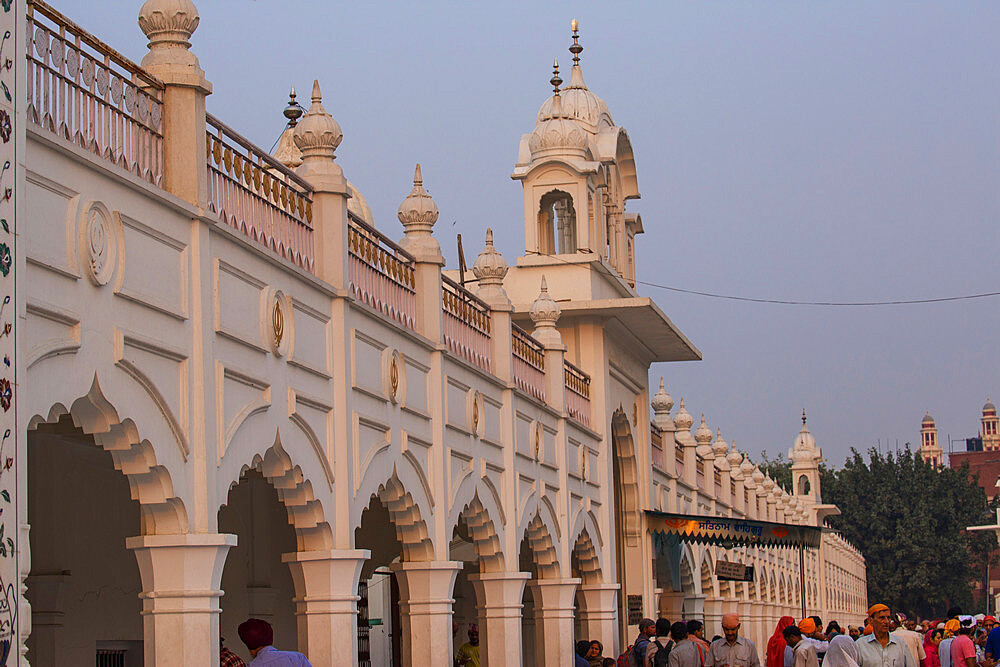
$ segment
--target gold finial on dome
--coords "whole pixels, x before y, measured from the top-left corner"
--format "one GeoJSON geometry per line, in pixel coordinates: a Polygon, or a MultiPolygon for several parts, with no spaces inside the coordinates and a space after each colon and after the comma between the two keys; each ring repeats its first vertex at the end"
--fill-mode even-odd
{"type": "Polygon", "coordinates": [[[806,412],[805,408],[803,408],[802,413],[802,420],[803,426],[805,426],[807,421],[806,412]]]}
{"type": "Polygon", "coordinates": [[[573,33],[573,44],[569,47],[569,51],[573,54],[573,58],[574,66],[579,66],[580,59],[579,54],[582,52],[583,48],[579,43],[579,24],[578,20],[574,19],[571,22],[571,26],[573,33]]]}
{"type": "Polygon", "coordinates": [[[553,71],[553,76],[550,80],[551,86],[552,84],[554,90],[554,94],[558,96],[560,92],[560,85],[564,82],[559,76],[559,69],[558,60],[554,60],[553,71]]]}
{"type": "Polygon", "coordinates": [[[295,127],[299,119],[304,113],[302,106],[296,101],[296,92],[294,86],[291,86],[288,104],[282,113],[288,120],[288,127],[293,128],[295,127]]]}

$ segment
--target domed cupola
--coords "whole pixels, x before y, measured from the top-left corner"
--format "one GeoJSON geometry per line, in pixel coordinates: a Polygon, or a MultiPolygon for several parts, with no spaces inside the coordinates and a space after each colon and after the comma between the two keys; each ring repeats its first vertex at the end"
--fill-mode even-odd
{"type": "Polygon", "coordinates": [[[580,65],[580,54],[584,48],[579,43],[579,23],[574,19],[572,23],[573,35],[573,43],[569,48],[573,58],[570,82],[562,92],[562,100],[557,100],[559,93],[555,94],[545,101],[540,108],[538,114],[539,122],[554,115],[556,105],[561,106],[560,114],[581,124],[590,134],[595,135],[603,129],[613,127],[614,123],[606,103],[589,89],[585,83],[580,65]]]}
{"type": "Polygon", "coordinates": [[[569,118],[563,111],[561,93],[559,87],[562,82],[558,69],[558,61],[554,65],[554,73],[551,81],[554,91],[548,113],[544,115],[540,114],[535,128],[528,139],[532,160],[552,156],[586,158],[588,142],[586,133],[580,125],[569,118]]]}
{"type": "Polygon", "coordinates": [[[795,440],[792,448],[789,453],[789,457],[792,462],[798,462],[811,464],[817,460],[817,452],[815,439],[809,430],[806,421],[805,411],[803,409],[802,422],[802,427],[795,440]]]}

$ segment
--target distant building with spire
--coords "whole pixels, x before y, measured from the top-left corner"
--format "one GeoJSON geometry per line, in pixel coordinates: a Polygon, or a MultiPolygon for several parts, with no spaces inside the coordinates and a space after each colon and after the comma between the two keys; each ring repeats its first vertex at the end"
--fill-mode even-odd
{"type": "Polygon", "coordinates": [[[938,440],[938,432],[935,421],[928,411],[921,422],[920,437],[917,453],[923,460],[936,469],[940,469],[947,465],[955,470],[968,463],[970,473],[984,490],[988,498],[992,499],[997,493],[996,483],[1000,476],[1000,421],[997,414],[997,409],[988,396],[987,401],[982,407],[980,428],[977,436],[965,438],[966,446],[965,451],[950,452],[946,463],[944,451],[938,440]]]}

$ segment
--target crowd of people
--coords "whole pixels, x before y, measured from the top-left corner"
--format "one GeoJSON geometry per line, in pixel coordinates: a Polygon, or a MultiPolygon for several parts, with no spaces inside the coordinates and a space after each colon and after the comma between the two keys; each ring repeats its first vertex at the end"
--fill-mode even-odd
{"type": "MultiPolygon", "coordinates": [[[[842,628],[837,621],[829,621],[824,631],[821,617],[809,616],[797,622],[790,616],[781,617],[765,648],[763,667],[927,667],[997,667],[1000,662],[1000,625],[995,617],[988,615],[965,615],[959,607],[950,609],[945,619],[920,621],[893,612],[887,605],[877,604],[869,608],[865,625],[842,628]]],[[[639,625],[639,636],[618,659],[603,656],[600,641],[581,641],[576,644],[576,667],[761,667],[761,658],[753,641],[740,635],[740,617],[731,612],[722,617],[723,634],[706,641],[702,622],[696,620],[672,623],[666,619],[643,619],[639,625]]]]}

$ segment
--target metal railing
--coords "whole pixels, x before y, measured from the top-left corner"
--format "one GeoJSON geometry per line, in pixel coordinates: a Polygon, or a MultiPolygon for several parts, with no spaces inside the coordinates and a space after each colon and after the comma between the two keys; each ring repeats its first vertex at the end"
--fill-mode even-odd
{"type": "Polygon", "coordinates": [[[308,183],[282,164],[210,114],[206,114],[207,132],[207,162],[209,177],[209,208],[225,223],[288,260],[309,271],[314,267],[312,216],[312,188],[308,183]]]}
{"type": "MultiPolygon", "coordinates": [[[[33,123],[60,136],[159,187],[163,186],[163,84],[155,78],[40,0],[29,0],[26,5],[28,44],[26,51],[27,118],[33,123]]],[[[0,115],[0,134],[9,136],[12,119],[3,111],[0,115]]],[[[2,93],[10,103],[11,91],[3,84],[2,93]]],[[[10,68],[9,59],[2,67],[10,68]]]]}
{"type": "Polygon", "coordinates": [[[416,322],[415,275],[412,256],[374,228],[366,223],[354,214],[349,212],[348,241],[348,264],[349,284],[352,294],[361,301],[408,328],[414,329],[416,322]]]}
{"type": "Polygon", "coordinates": [[[706,477],[704,460],[702,459],[696,453],[696,484],[697,488],[703,491],[708,491],[706,477]]]}
{"type": "Polygon", "coordinates": [[[545,364],[544,347],[523,329],[516,324],[512,324],[512,334],[513,370],[515,384],[518,388],[542,402],[545,401],[546,393],[545,364]]]}
{"type": "Polygon", "coordinates": [[[657,437],[652,437],[650,441],[651,447],[651,457],[652,465],[658,469],[666,471],[665,464],[664,448],[662,442],[662,435],[657,434],[657,437]]]}
{"type": "Polygon", "coordinates": [[[573,419],[589,427],[591,414],[590,397],[590,377],[580,369],[568,361],[564,361],[564,385],[566,389],[565,396],[566,410],[573,419]]]}
{"type": "Polygon", "coordinates": [[[452,352],[488,372],[492,368],[490,343],[491,333],[491,316],[489,306],[458,283],[442,275],[442,303],[443,317],[442,330],[444,341],[452,352]]]}
{"type": "Polygon", "coordinates": [[[685,455],[683,446],[675,441],[674,451],[675,467],[675,473],[678,478],[683,478],[684,472],[684,467],[685,455]]]}

